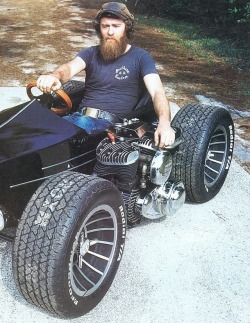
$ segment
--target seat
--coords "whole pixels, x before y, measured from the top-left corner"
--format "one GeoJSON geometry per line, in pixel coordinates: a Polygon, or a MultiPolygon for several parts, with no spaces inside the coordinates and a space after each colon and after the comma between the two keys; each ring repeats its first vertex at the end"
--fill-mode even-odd
{"type": "Polygon", "coordinates": [[[137,118],[141,120],[146,122],[150,122],[157,121],[157,117],[153,104],[152,99],[146,87],[144,86],[142,90],[142,93],[137,103],[131,112],[125,115],[124,118],[128,119],[137,118]]]}

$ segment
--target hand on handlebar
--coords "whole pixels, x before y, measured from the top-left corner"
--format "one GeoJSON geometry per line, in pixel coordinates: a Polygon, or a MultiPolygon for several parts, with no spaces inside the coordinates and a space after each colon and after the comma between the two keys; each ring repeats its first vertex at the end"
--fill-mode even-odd
{"type": "Polygon", "coordinates": [[[62,85],[62,84],[59,79],[55,76],[51,74],[47,75],[41,75],[37,80],[37,86],[42,92],[47,93],[51,93],[51,91],[55,91],[60,89],[62,85]]]}

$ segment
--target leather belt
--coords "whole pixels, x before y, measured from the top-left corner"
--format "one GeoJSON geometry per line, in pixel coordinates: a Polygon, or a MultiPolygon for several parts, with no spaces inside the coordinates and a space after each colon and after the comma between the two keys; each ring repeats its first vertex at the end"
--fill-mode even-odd
{"type": "Polygon", "coordinates": [[[116,115],[103,110],[90,107],[85,107],[80,110],[80,112],[83,114],[87,116],[89,116],[93,118],[101,119],[105,119],[113,123],[116,123],[120,121],[119,117],[116,116],[116,115]]]}

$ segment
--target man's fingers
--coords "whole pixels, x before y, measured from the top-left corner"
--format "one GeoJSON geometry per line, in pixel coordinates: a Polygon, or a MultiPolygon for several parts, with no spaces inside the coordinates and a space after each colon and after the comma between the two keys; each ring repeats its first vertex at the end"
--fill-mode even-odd
{"type": "Polygon", "coordinates": [[[175,140],[175,133],[173,129],[171,127],[170,130],[166,133],[164,130],[163,133],[161,133],[156,130],[154,135],[155,145],[159,147],[159,148],[163,148],[165,146],[169,146],[173,145],[173,144],[175,140]]]}
{"type": "Polygon", "coordinates": [[[159,148],[163,148],[166,144],[166,141],[165,136],[160,136],[160,139],[159,148]]]}
{"type": "Polygon", "coordinates": [[[61,88],[61,84],[58,84],[54,85],[51,87],[52,91],[55,91],[60,89],[61,88]]]}
{"type": "Polygon", "coordinates": [[[157,131],[155,131],[154,136],[154,141],[156,146],[158,146],[159,140],[157,131]]]}
{"type": "Polygon", "coordinates": [[[60,80],[55,77],[51,75],[43,75],[39,77],[37,81],[37,87],[43,92],[47,93],[51,93],[52,89],[54,91],[60,89],[61,85],[61,84],[60,80]]]}

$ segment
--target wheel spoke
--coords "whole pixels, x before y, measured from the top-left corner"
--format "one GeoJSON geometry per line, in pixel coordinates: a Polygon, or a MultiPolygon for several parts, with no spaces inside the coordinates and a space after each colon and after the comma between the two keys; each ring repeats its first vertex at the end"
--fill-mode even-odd
{"type": "Polygon", "coordinates": [[[223,135],[220,133],[216,133],[218,134],[213,134],[212,139],[217,137],[221,137],[223,135]]]}
{"type": "Polygon", "coordinates": [[[216,181],[220,175],[222,171],[223,167],[225,163],[227,142],[227,137],[225,128],[221,126],[218,126],[215,130],[215,131],[210,140],[208,147],[207,156],[206,156],[204,172],[204,179],[206,186],[212,186],[216,181]]]}
{"type": "Polygon", "coordinates": [[[96,223],[100,221],[106,220],[110,220],[112,218],[110,217],[102,217],[104,218],[99,218],[90,222],[89,222],[85,225],[88,226],[92,224],[96,223]]]}
{"type": "Polygon", "coordinates": [[[93,229],[85,232],[89,233],[87,234],[101,231],[114,231],[114,228],[99,228],[97,229],[93,229]]]}
{"type": "Polygon", "coordinates": [[[93,251],[88,251],[88,254],[90,254],[101,259],[108,261],[109,259],[109,258],[97,253],[91,252],[93,251]]]}
{"type": "Polygon", "coordinates": [[[74,291],[79,295],[83,295],[85,296],[90,295],[97,290],[105,278],[114,259],[115,250],[117,243],[117,220],[116,215],[112,209],[108,206],[104,205],[102,206],[98,206],[90,212],[90,213],[86,218],[81,227],[74,253],[74,260],[72,280],[72,286],[74,287],[74,291]]]}
{"type": "Polygon", "coordinates": [[[208,158],[209,161],[216,163],[221,165],[222,163],[222,162],[214,159],[208,158]]]}
{"type": "Polygon", "coordinates": [[[104,273],[96,268],[90,264],[85,260],[82,258],[82,260],[81,260],[84,264],[97,273],[101,275],[105,274],[104,273]]]}
{"type": "Polygon", "coordinates": [[[216,154],[224,154],[224,150],[219,151],[217,150],[210,150],[211,153],[216,154]]]}
{"type": "Polygon", "coordinates": [[[223,141],[219,141],[217,142],[210,142],[209,146],[221,144],[225,144],[227,142],[223,141]]]}
{"type": "Polygon", "coordinates": [[[206,171],[205,174],[205,175],[211,179],[212,180],[214,180],[215,177],[210,176],[206,171]]]}
{"type": "Polygon", "coordinates": [[[104,241],[96,239],[94,240],[90,240],[90,246],[92,246],[96,244],[104,244],[112,246],[114,245],[114,243],[109,241],[104,241]]]}
{"type": "Polygon", "coordinates": [[[95,243],[102,244],[109,245],[113,246],[114,244],[114,242],[105,241],[97,240],[97,242],[95,243]]]}
{"type": "Polygon", "coordinates": [[[219,172],[212,168],[207,165],[204,166],[213,172],[217,174],[219,173],[219,172]]]}
{"type": "MultiPolygon", "coordinates": [[[[76,268],[82,277],[87,281],[93,286],[95,286],[95,283],[91,280],[84,274],[82,270],[80,270],[80,269],[77,265],[76,268]]],[[[74,277],[75,278],[76,278],[75,274],[74,277]]],[[[78,283],[82,286],[79,282],[78,283]]],[[[83,289],[85,289],[84,286],[83,289]]]]}
{"type": "MultiPolygon", "coordinates": [[[[74,275],[74,279],[75,279],[79,286],[81,286],[82,289],[87,292],[87,289],[84,287],[76,276],[77,275],[74,275]]],[[[85,277],[84,277],[85,279],[87,278],[85,277]]],[[[78,267],[77,266],[77,268],[78,268],[78,267]]]]}

